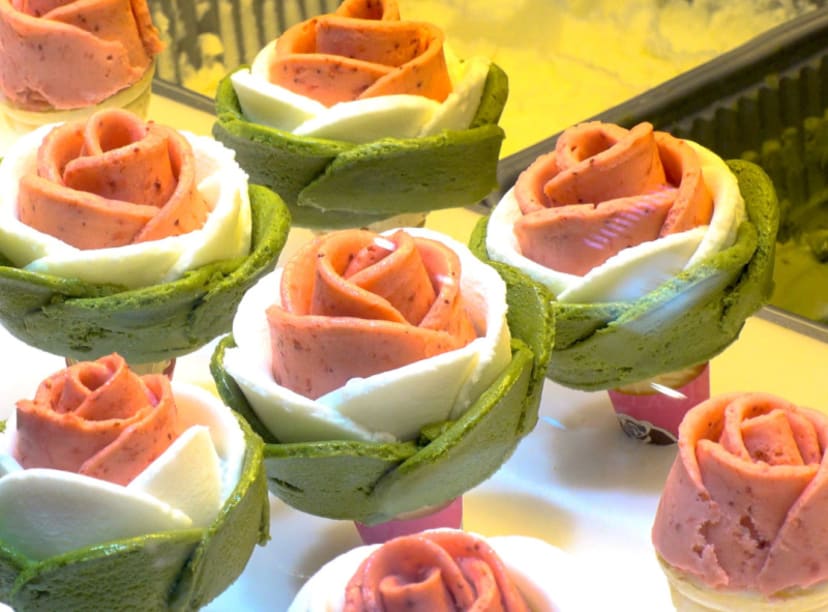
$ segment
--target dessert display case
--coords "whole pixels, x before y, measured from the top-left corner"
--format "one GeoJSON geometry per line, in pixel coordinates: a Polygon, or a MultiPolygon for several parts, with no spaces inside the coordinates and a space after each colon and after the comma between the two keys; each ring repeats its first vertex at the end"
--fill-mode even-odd
{"type": "MultiPolygon", "coordinates": [[[[668,586],[651,547],[650,530],[663,483],[675,455],[675,447],[648,445],[628,438],[620,429],[606,393],[577,391],[546,381],[537,426],[493,477],[464,495],[464,529],[489,536],[524,535],[540,538],[562,550],[557,565],[548,569],[563,590],[564,610],[672,610],[668,586]]],[[[644,120],[707,145],[725,157],[744,157],[761,163],[776,184],[787,222],[784,239],[811,245],[796,239],[828,229],[828,7],[786,24],[715,60],[604,112],[595,118],[627,125],[644,120]],[[799,218],[816,219],[814,227],[802,232],[798,225],[799,218]]],[[[765,308],[748,320],[738,340],[712,361],[712,393],[749,390],[774,393],[802,405],[828,410],[828,391],[820,381],[828,355],[828,279],[817,261],[805,270],[803,294],[810,300],[825,298],[815,309],[799,310],[778,294],[778,305],[765,308]]],[[[270,543],[256,549],[241,578],[205,608],[212,612],[286,609],[304,582],[326,562],[361,543],[352,522],[330,520],[302,513],[271,496],[270,543]]],[[[226,63],[243,63],[250,60],[239,42],[232,58],[226,55],[232,41],[239,41],[252,26],[265,39],[293,20],[330,9],[337,2],[247,3],[261,9],[291,5],[273,24],[237,10],[246,3],[157,1],[150,4],[163,8],[176,24],[202,22],[222,33],[226,63]]],[[[212,100],[172,82],[183,82],[189,63],[180,59],[159,67],[149,116],[197,133],[209,134],[214,120],[212,100]]],[[[62,367],[63,359],[24,345],[0,327],[0,368],[7,374],[0,383],[0,421],[10,415],[16,400],[30,396],[42,377],[62,367]]],[[[430,213],[425,225],[465,241],[478,218],[500,197],[497,192],[472,209],[450,209],[430,213]]],[[[208,365],[215,342],[177,360],[175,379],[215,390],[208,365]]],[[[554,136],[502,159],[498,173],[502,192],[537,155],[551,148],[554,136]]],[[[299,228],[292,230],[280,261],[284,261],[313,233],[299,228]]],[[[212,39],[188,33],[185,43],[209,49],[212,39]]],[[[779,287],[793,287],[791,278],[778,278],[779,287]]],[[[169,35],[185,40],[183,33],[170,26],[169,35]]],[[[201,77],[210,67],[202,58],[201,77]]]]}
{"type": "MultiPolygon", "coordinates": [[[[597,120],[629,126],[648,120],[654,127],[703,144],[726,159],[742,158],[760,164],[773,181],[780,204],[781,220],[775,267],[776,290],[771,300],[773,306],[828,326],[828,146],[828,8],[822,8],[780,26],[715,59],[593,117],[597,120]]],[[[540,154],[553,149],[557,136],[537,143],[500,161],[499,179],[504,191],[513,184],[520,172],[540,154]]],[[[496,203],[502,193],[489,197],[488,206],[496,203]]]]}

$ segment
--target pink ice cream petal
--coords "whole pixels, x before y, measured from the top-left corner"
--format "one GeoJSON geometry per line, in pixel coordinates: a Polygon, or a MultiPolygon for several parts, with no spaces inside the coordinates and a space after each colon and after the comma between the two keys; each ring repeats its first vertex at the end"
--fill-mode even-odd
{"type": "Polygon", "coordinates": [[[178,435],[177,411],[168,379],[162,375],[137,376],[129,370],[121,357],[113,354],[92,362],[80,362],[56,373],[42,382],[32,400],[22,400],[17,403],[17,426],[15,456],[24,468],[52,468],[84,474],[119,484],[126,484],[163,452],[178,435]]]}
{"type": "Polygon", "coordinates": [[[389,0],[379,3],[364,0],[352,1],[334,13],[316,17],[293,26],[280,35],[276,42],[274,55],[270,62],[268,77],[271,82],[329,106],[338,103],[373,97],[398,94],[418,95],[442,102],[451,92],[452,88],[443,50],[444,37],[442,31],[428,23],[400,21],[396,3],[389,0]]]}
{"type": "Polygon", "coordinates": [[[118,108],[95,112],[88,120],[63,125],[49,132],[38,151],[37,172],[21,176],[18,197],[18,216],[24,224],[80,249],[96,249],[116,247],[188,233],[202,227],[210,212],[209,206],[197,191],[194,154],[188,142],[174,130],[141,120],[133,114],[118,108]]]}
{"type": "Polygon", "coordinates": [[[274,378],[279,384],[314,399],[344,385],[350,378],[370,376],[406,365],[462,346],[461,341],[445,332],[420,328],[401,323],[345,317],[295,316],[275,305],[266,311],[271,331],[272,367],[274,378]]]}

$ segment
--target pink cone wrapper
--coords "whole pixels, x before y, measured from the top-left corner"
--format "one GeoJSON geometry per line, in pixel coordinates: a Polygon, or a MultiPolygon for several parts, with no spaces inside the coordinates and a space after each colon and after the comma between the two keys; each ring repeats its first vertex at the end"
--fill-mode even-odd
{"type": "Polygon", "coordinates": [[[399,536],[414,534],[428,529],[443,528],[449,528],[458,529],[462,528],[463,508],[461,496],[444,506],[434,511],[429,511],[425,514],[415,513],[406,518],[401,518],[374,525],[368,525],[354,521],[356,527],[364,544],[380,544],[399,536]]]}
{"type": "Polygon", "coordinates": [[[710,364],[706,363],[694,369],[698,374],[678,388],[657,382],[661,379],[671,376],[659,377],[648,384],[647,392],[643,393],[640,384],[633,393],[629,388],[608,390],[610,399],[624,433],[631,437],[648,443],[664,445],[676,443],[678,436],[678,428],[686,412],[694,406],[710,397],[710,364]]]}

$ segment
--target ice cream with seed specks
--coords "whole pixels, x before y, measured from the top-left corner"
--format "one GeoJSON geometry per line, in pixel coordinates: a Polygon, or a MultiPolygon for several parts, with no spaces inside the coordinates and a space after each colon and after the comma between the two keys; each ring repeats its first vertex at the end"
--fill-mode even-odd
{"type": "Polygon", "coordinates": [[[251,287],[238,307],[231,336],[219,342],[210,365],[220,395],[252,424],[268,444],[266,463],[271,491],[294,508],[314,515],[353,520],[370,526],[441,508],[493,474],[534,425],[549,352],[551,327],[548,294],[524,279],[511,294],[497,272],[474,257],[464,245],[430,229],[406,228],[377,235],[357,229],[326,233],[295,259],[251,287]],[[307,335],[303,338],[284,334],[288,322],[307,335]],[[275,312],[278,319],[272,342],[268,314],[275,312]],[[317,330],[325,340],[321,354],[314,351],[317,330]],[[450,348],[431,356],[433,347],[450,348]],[[313,389],[317,376],[323,386],[313,389]],[[298,365],[296,373],[282,373],[298,365]]]}
{"type": "Polygon", "coordinates": [[[132,372],[122,357],[113,353],[93,362],[79,362],[51,375],[41,383],[32,399],[19,400],[16,413],[0,443],[0,452],[14,461],[2,463],[12,469],[0,476],[0,503],[4,518],[0,541],[37,561],[100,542],[167,530],[209,526],[240,479],[245,438],[231,414],[208,393],[172,385],[166,376],[158,374],[139,376],[132,372]]]}
{"type": "Polygon", "coordinates": [[[81,362],[51,376],[40,384],[33,400],[20,400],[17,405],[15,457],[24,468],[51,468],[82,474],[125,486],[167,449],[180,434],[175,403],[168,378],[162,375],[138,376],[131,372],[121,356],[113,354],[94,362],[81,362]]]}
{"type": "Polygon", "coordinates": [[[478,336],[460,289],[461,267],[458,255],[438,241],[413,237],[401,230],[382,239],[371,231],[345,230],[316,239],[292,259],[285,267],[281,282],[281,303],[267,308],[272,350],[272,368],[275,380],[290,389],[314,399],[344,385],[350,379],[368,377],[465,346],[478,336]]]}
{"type": "Polygon", "coordinates": [[[98,0],[79,2],[48,0],[0,0],[0,91],[7,102],[18,108],[35,111],[72,109],[93,106],[138,82],[151,68],[154,56],[162,50],[163,45],[153,24],[146,0],[98,0]]]}
{"type": "Polygon", "coordinates": [[[443,51],[443,32],[429,23],[401,21],[396,0],[345,0],[333,14],[321,16],[293,26],[277,39],[274,54],[269,60],[269,81],[329,106],[339,102],[396,94],[407,94],[421,96],[443,102],[452,89],[443,51]]]}
{"type": "Polygon", "coordinates": [[[234,320],[234,338],[238,346],[228,351],[225,364],[262,419],[280,441],[307,441],[331,439],[414,439],[423,426],[459,416],[482,389],[489,385],[508,363],[510,337],[505,318],[505,295],[494,271],[476,261],[462,246],[428,230],[402,229],[379,234],[365,230],[341,230],[318,237],[294,255],[286,264],[247,293],[234,320]]]}
{"type": "Polygon", "coordinates": [[[207,389],[172,381],[161,375],[137,376],[117,353],[93,361],[82,361],[46,376],[31,398],[21,399],[0,432],[0,599],[13,610],[150,609],[201,609],[239,577],[257,543],[266,543],[269,505],[262,462],[262,441],[207,389]]]}
{"type": "Polygon", "coordinates": [[[64,124],[49,132],[38,151],[36,170],[21,177],[18,195],[18,216],[24,224],[80,249],[101,249],[154,240],[188,233],[202,228],[210,212],[209,205],[197,190],[195,158],[190,142],[172,128],[145,122],[127,111],[112,109],[95,113],[88,121],[64,124]]]}
{"type": "Polygon", "coordinates": [[[708,224],[713,212],[713,201],[704,180],[699,156],[688,144],[663,132],[655,132],[650,124],[642,123],[628,130],[615,125],[592,122],[571,127],[558,139],[555,151],[539,158],[519,178],[514,189],[514,195],[522,214],[515,222],[514,229],[522,256],[561,273],[583,276],[624,249],[708,224]]]}
{"type": "Polygon", "coordinates": [[[679,452],[665,484],[653,527],[653,543],[674,588],[674,597],[686,597],[707,609],[767,609],[775,603],[789,610],[818,610],[828,604],[828,557],[825,544],[824,517],[828,494],[825,450],[828,445],[828,417],[821,412],[799,407],[779,397],[761,393],[735,393],[714,397],[690,410],[679,429],[679,452]]]}

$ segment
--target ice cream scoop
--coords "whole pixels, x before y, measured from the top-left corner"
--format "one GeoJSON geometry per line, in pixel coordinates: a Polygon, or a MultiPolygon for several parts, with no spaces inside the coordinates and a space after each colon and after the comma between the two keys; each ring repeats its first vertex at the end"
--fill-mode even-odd
{"type": "Polygon", "coordinates": [[[375,3],[358,0],[344,3],[337,12],[299,23],[261,51],[251,66],[235,71],[220,84],[216,97],[218,121],[213,127],[214,136],[237,151],[239,161],[255,181],[271,187],[286,200],[297,224],[316,228],[359,227],[402,213],[420,213],[435,209],[475,203],[486,196],[496,183],[495,170],[503,134],[497,124],[509,90],[504,72],[488,61],[477,57],[462,63],[443,47],[441,32],[429,24],[401,21],[394,1],[375,3]]]}
{"type": "MultiPolygon", "coordinates": [[[[550,344],[549,294],[515,274],[513,291],[507,294],[496,272],[475,259],[463,245],[433,231],[408,228],[402,230],[419,240],[438,241],[458,255],[461,266],[460,293],[478,336],[464,346],[369,376],[352,378],[343,385],[313,400],[276,384],[271,369],[271,349],[265,312],[278,293],[278,271],[247,292],[234,322],[233,337],[221,340],[210,366],[222,397],[252,423],[268,442],[266,464],[274,494],[300,510],[318,515],[375,524],[428,508],[440,508],[489,476],[506,458],[535,423],[541,385],[550,344]]],[[[371,321],[358,341],[370,352],[385,353],[382,344],[368,344],[370,327],[383,328],[385,321],[371,321]]],[[[380,250],[392,245],[404,255],[406,243],[390,231],[379,243],[380,250]]],[[[337,249],[331,250],[338,255],[340,275],[350,259],[337,249]]],[[[395,298],[406,297],[410,283],[402,283],[395,298]]],[[[442,260],[429,257],[428,265],[440,270],[442,260]]],[[[411,278],[407,273],[386,277],[391,288],[394,277],[411,278]]],[[[396,263],[393,257],[384,256],[380,262],[396,263]]],[[[351,362],[359,360],[356,352],[349,352],[351,362]]],[[[334,323],[349,316],[332,316],[334,323]]],[[[313,370],[306,370],[305,377],[314,377],[313,370]]]]}
{"type": "Polygon", "coordinates": [[[261,459],[262,441],[208,390],[172,382],[162,375],[137,376],[127,368],[122,358],[113,354],[94,362],[81,362],[46,377],[32,400],[22,400],[0,435],[0,507],[3,517],[0,538],[0,600],[22,611],[45,606],[51,609],[117,608],[130,607],[161,609],[198,608],[207,604],[239,576],[256,544],[266,541],[269,509],[261,459]],[[175,418],[174,430],[160,430],[152,414],[175,418]]]}
{"type": "Polygon", "coordinates": [[[0,163],[0,175],[7,188],[0,199],[0,318],[9,330],[27,344],[77,360],[119,351],[132,364],[161,361],[189,352],[229,328],[234,306],[247,286],[274,266],[288,231],[288,214],[280,198],[265,188],[251,185],[230,151],[209,138],[189,134],[171,135],[167,128],[158,129],[123,111],[109,110],[94,115],[88,122],[43,127],[19,139],[0,163]]]}
{"type": "MultiPolygon", "coordinates": [[[[828,441],[828,418],[823,413],[797,406],[781,398],[763,393],[732,393],[711,398],[690,410],[679,429],[679,452],[667,479],[653,526],[653,542],[660,558],[680,579],[672,585],[682,593],[681,575],[694,587],[689,592],[707,593],[708,601],[736,596],[731,603],[744,602],[739,596],[749,592],[768,602],[786,602],[790,609],[818,609],[805,606],[809,588],[824,584],[828,574],[824,544],[825,465],[824,450],[828,441]]],[[[822,589],[822,607],[826,601],[826,589],[822,589]]]]}
{"type": "MultiPolygon", "coordinates": [[[[516,225],[523,215],[516,198],[517,187],[503,198],[489,217],[479,223],[470,241],[473,251],[486,260],[498,260],[521,270],[555,293],[556,343],[548,375],[564,385],[590,391],[618,387],[706,362],[736,339],[745,319],[765,302],[770,292],[775,237],[778,226],[778,209],[773,186],[761,168],[743,160],[725,163],[711,152],[688,142],[689,150],[699,157],[702,176],[713,201],[713,213],[705,224],[669,234],[639,243],[622,249],[584,274],[557,271],[521,254],[516,225]]],[[[670,189],[678,187],[685,166],[682,155],[670,153],[663,164],[670,189]]],[[[595,159],[610,143],[604,138],[604,144],[578,159],[595,159]]],[[[644,200],[651,205],[653,192],[645,189],[644,200]]],[[[580,245],[591,258],[591,241],[580,245]]],[[[618,234],[612,226],[607,232],[612,238],[618,234]]],[[[601,231],[591,239],[601,242],[601,231]]]]}

